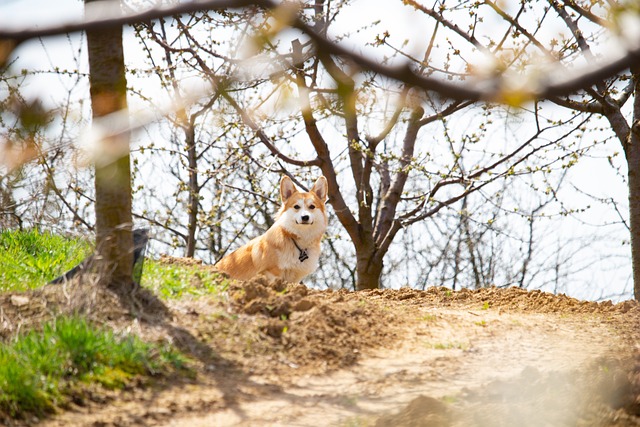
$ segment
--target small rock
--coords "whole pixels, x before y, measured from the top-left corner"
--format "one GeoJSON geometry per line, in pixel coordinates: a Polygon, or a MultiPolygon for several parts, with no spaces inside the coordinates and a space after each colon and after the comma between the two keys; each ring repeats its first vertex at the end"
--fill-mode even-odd
{"type": "Polygon", "coordinates": [[[17,307],[20,307],[26,305],[30,302],[30,299],[26,296],[16,295],[12,295],[10,299],[11,304],[17,307]]]}
{"type": "Polygon", "coordinates": [[[307,299],[301,299],[294,305],[293,310],[296,311],[307,311],[311,309],[315,304],[311,301],[307,299]]]}

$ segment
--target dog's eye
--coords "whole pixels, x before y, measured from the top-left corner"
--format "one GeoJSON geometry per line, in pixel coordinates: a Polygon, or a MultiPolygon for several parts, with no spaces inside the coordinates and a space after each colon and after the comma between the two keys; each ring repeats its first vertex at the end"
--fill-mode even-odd
{"type": "Polygon", "coordinates": [[[314,210],[315,209],[315,205],[310,205],[309,208],[310,210],[314,210]]]}
{"type": "Polygon", "coordinates": [[[295,205],[294,208],[294,209],[299,210],[300,208],[300,206],[299,205],[295,205]]]}

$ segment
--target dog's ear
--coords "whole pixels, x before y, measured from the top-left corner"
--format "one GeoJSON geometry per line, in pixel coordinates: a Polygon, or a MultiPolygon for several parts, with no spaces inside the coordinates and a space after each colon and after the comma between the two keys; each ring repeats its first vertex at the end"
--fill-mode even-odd
{"type": "Polygon", "coordinates": [[[285,203],[297,190],[294,184],[291,179],[287,176],[283,176],[280,183],[280,193],[282,202],[285,203]]]}
{"type": "Polygon", "coordinates": [[[312,189],[310,190],[313,192],[324,202],[326,201],[328,194],[328,183],[325,177],[324,176],[320,176],[316,181],[312,189]]]}

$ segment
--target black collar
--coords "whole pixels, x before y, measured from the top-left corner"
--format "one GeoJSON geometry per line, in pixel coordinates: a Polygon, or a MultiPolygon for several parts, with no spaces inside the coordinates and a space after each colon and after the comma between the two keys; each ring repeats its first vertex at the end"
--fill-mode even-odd
{"type": "Polygon", "coordinates": [[[303,249],[297,244],[296,240],[292,237],[291,239],[298,250],[299,251],[299,255],[298,259],[302,262],[309,258],[307,251],[307,249],[303,249]]]}

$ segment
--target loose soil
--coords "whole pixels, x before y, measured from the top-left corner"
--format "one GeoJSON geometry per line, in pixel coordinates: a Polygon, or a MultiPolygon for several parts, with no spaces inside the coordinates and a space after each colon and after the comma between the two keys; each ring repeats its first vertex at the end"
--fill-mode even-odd
{"type": "Polygon", "coordinates": [[[115,330],[138,334],[149,341],[170,341],[190,357],[192,374],[141,380],[121,392],[88,388],[85,396],[45,419],[3,420],[8,426],[39,425],[51,427],[72,426],[581,426],[640,426],[640,305],[631,301],[616,304],[587,302],[537,291],[489,288],[456,291],[435,287],[421,291],[409,289],[353,292],[312,290],[304,286],[259,278],[247,283],[232,283],[223,297],[188,298],[162,303],[144,289],[123,298],[84,282],[49,287],[29,293],[0,295],[0,338],[6,339],[24,328],[31,328],[60,313],[79,312],[115,330]]]}

